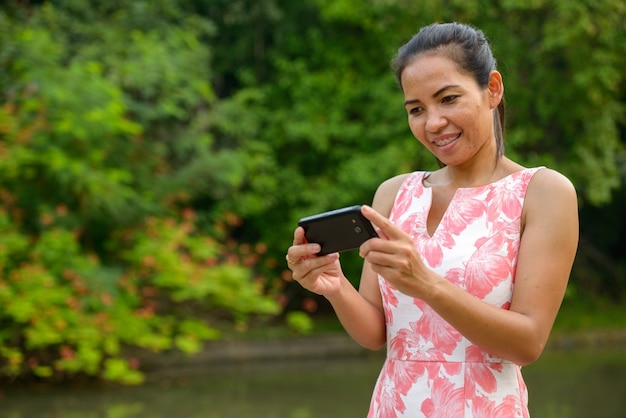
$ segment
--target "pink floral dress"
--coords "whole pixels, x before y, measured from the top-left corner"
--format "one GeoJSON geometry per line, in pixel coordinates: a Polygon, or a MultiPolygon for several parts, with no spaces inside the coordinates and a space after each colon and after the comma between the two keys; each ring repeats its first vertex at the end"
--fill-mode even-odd
{"type": "MultiPolygon", "coordinates": [[[[368,417],[384,418],[407,417],[474,417],[528,417],[527,391],[519,366],[509,361],[491,355],[469,341],[421,300],[404,295],[379,276],[387,329],[387,356],[374,390],[368,417]]],[[[495,306],[505,309],[509,308],[512,297],[520,238],[521,213],[527,187],[532,177],[540,168],[533,168],[519,171],[489,185],[473,188],[460,188],[456,192],[435,232],[430,236],[426,228],[433,190],[423,186],[424,172],[415,172],[408,176],[400,188],[389,218],[404,231],[412,236],[416,247],[429,267],[469,293],[495,306]]]]}

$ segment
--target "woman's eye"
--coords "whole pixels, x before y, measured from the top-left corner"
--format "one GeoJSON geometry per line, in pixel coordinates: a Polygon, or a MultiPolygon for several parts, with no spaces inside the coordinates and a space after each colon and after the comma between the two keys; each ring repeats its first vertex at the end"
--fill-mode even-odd
{"type": "Polygon", "coordinates": [[[409,108],[409,114],[414,115],[421,113],[423,110],[423,108],[419,107],[409,108]]]}
{"type": "Polygon", "coordinates": [[[452,102],[460,96],[454,95],[451,95],[443,97],[442,102],[446,103],[450,103],[452,102]]]}

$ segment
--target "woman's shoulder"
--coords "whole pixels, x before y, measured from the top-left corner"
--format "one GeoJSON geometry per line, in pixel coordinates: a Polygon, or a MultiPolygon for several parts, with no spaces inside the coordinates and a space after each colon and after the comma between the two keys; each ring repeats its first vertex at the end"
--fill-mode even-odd
{"type": "Polygon", "coordinates": [[[412,172],[398,175],[390,178],[382,182],[378,187],[375,194],[373,204],[373,208],[385,216],[389,216],[399,190],[406,181],[410,178],[422,178],[425,173],[423,172],[412,172]]]}
{"type": "Polygon", "coordinates": [[[533,174],[527,189],[524,207],[525,216],[535,216],[541,218],[545,218],[548,212],[565,215],[565,213],[572,211],[577,212],[578,208],[577,194],[574,186],[570,180],[563,174],[553,169],[542,167],[533,174]]]}
{"type": "Polygon", "coordinates": [[[522,216],[522,229],[525,240],[531,242],[531,247],[538,248],[543,245],[547,248],[557,247],[562,248],[570,248],[574,253],[578,240],[579,221],[578,216],[578,198],[573,184],[566,176],[555,170],[547,168],[543,168],[536,171],[528,185],[524,202],[522,216]]]}
{"type": "Polygon", "coordinates": [[[508,159],[506,167],[508,174],[505,178],[524,178],[529,182],[527,193],[538,194],[542,195],[554,191],[557,193],[574,194],[576,193],[572,182],[563,174],[553,169],[543,166],[526,167],[508,159]]]}
{"type": "Polygon", "coordinates": [[[534,173],[530,182],[528,192],[539,194],[562,193],[575,195],[576,193],[575,189],[571,181],[563,174],[553,169],[545,167],[538,167],[534,169],[529,169],[535,172],[534,173]]]}

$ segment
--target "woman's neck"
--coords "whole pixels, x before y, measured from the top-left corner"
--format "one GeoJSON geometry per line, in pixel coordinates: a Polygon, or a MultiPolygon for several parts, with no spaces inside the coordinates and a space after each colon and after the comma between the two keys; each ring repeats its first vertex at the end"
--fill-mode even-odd
{"type": "Polygon", "coordinates": [[[461,188],[476,187],[490,184],[524,168],[522,166],[510,160],[506,157],[499,157],[496,162],[489,165],[482,164],[478,164],[459,166],[446,166],[432,174],[427,180],[428,186],[445,186],[453,188],[461,188]]]}

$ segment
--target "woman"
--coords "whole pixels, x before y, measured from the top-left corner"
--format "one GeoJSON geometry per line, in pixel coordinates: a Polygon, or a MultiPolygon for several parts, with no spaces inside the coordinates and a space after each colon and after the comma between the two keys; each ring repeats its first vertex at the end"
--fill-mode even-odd
{"type": "Polygon", "coordinates": [[[319,246],[305,241],[303,228],[297,228],[286,258],[295,280],[307,289],[327,297],[347,332],[360,344],[375,351],[387,343],[387,357],[375,387],[368,416],[381,418],[434,416],[465,417],[528,417],[527,390],[519,369],[540,357],[565,293],[578,242],[577,198],[572,184],[562,175],[545,167],[525,168],[503,154],[504,87],[490,48],[482,32],[465,24],[451,23],[426,26],[401,48],[393,61],[413,135],[443,164],[439,171],[406,173],[383,182],[375,193],[372,208],[364,206],[362,212],[377,228],[380,237],[366,241],[359,250],[365,262],[358,292],[343,275],[338,254],[315,256],[319,246]]]}

